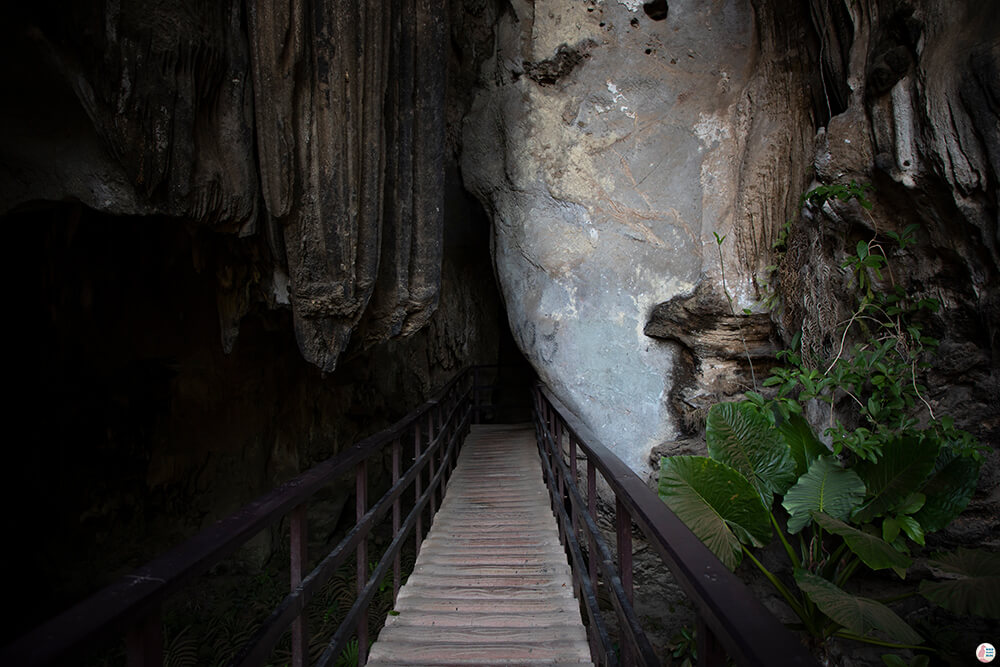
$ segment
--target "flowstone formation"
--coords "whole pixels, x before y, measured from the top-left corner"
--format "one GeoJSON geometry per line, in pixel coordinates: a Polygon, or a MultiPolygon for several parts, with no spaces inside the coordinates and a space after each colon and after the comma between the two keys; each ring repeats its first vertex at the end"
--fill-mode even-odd
{"type": "MultiPolygon", "coordinates": [[[[443,0],[398,0],[382,3],[304,3],[287,0],[146,3],[93,0],[51,10],[45,2],[5,10],[3,35],[4,136],[0,146],[0,213],[28,202],[74,200],[99,211],[116,214],[167,215],[243,236],[266,235],[272,257],[249,273],[263,273],[273,306],[290,305],[302,356],[325,371],[332,371],[350,342],[359,349],[421,329],[435,310],[440,289],[444,225],[446,4],[443,0]]],[[[251,302],[242,295],[257,287],[246,281],[223,287],[226,302],[220,309],[223,347],[231,350],[251,302]]]]}

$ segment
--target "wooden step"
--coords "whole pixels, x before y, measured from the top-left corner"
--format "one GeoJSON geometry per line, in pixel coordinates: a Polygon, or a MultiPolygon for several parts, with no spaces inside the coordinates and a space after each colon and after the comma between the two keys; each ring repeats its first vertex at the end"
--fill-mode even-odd
{"type": "Polygon", "coordinates": [[[558,613],[540,613],[536,614],[522,613],[516,614],[488,612],[478,613],[458,613],[451,610],[432,613],[405,614],[401,612],[397,615],[388,617],[386,626],[399,624],[411,626],[451,628],[455,627],[502,628],[500,627],[529,628],[577,627],[577,620],[572,614],[558,613]]]}
{"type": "Polygon", "coordinates": [[[553,640],[543,643],[526,643],[518,641],[507,641],[487,642],[480,639],[473,644],[462,641],[455,643],[433,642],[429,643],[396,641],[389,640],[384,643],[376,642],[371,651],[371,660],[393,661],[413,665],[508,665],[512,661],[528,662],[528,664],[557,664],[565,662],[581,663],[580,654],[589,655],[589,647],[585,641],[565,641],[553,640]]]}
{"type": "MultiPolygon", "coordinates": [[[[436,586],[450,586],[475,588],[492,586],[497,587],[529,587],[537,589],[548,589],[565,587],[565,583],[553,578],[549,572],[532,575],[524,574],[485,575],[479,574],[468,575],[419,573],[415,572],[409,576],[406,583],[421,587],[436,586]]],[[[568,571],[562,573],[568,575],[568,571]]]]}
{"type": "Polygon", "coordinates": [[[424,563],[416,565],[414,574],[430,574],[448,576],[530,576],[544,575],[548,576],[561,575],[570,576],[569,566],[565,563],[546,563],[532,565],[528,564],[512,567],[508,565],[492,566],[484,566],[472,564],[447,564],[424,563]]]}
{"type": "Polygon", "coordinates": [[[380,635],[380,640],[388,641],[426,644],[430,643],[453,644],[495,644],[503,642],[516,643],[523,646],[529,645],[544,646],[553,642],[585,642],[586,638],[583,628],[575,625],[532,627],[491,626],[487,627],[450,627],[435,628],[433,637],[429,639],[428,627],[421,625],[410,625],[394,623],[385,627],[380,635]]]}

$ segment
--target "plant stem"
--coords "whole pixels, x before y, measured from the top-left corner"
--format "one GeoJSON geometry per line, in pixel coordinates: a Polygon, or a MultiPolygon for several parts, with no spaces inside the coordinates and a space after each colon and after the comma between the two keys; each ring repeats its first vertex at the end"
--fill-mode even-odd
{"type": "Polygon", "coordinates": [[[846,542],[842,542],[831,555],[821,574],[825,579],[831,579],[835,573],[837,564],[840,558],[847,546],[846,542]]]}
{"type": "Polygon", "coordinates": [[[741,544],[741,549],[767,578],[786,601],[792,609],[802,620],[811,634],[815,634],[815,629],[811,617],[786,586],[761,563],[745,546],[741,544]]]}
{"type": "Polygon", "coordinates": [[[931,419],[936,419],[932,407],[919,391],[916,382],[916,360],[913,360],[911,367],[911,377],[912,385],[916,394],[927,408],[931,419]]]}
{"type": "Polygon", "coordinates": [[[838,587],[843,588],[848,580],[853,574],[861,562],[860,558],[856,557],[847,564],[839,576],[836,582],[835,582],[838,587]]]}
{"type": "Polygon", "coordinates": [[[784,535],[773,513],[769,512],[770,519],[784,547],[786,552],[796,569],[801,567],[801,562],[794,550],[784,535]]]}

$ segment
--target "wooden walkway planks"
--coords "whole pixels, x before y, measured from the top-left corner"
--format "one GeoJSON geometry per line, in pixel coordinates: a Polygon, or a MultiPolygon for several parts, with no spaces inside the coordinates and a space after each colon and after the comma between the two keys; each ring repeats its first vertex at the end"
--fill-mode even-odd
{"type": "Polygon", "coordinates": [[[395,609],[371,650],[368,665],[375,667],[410,665],[593,665],[565,554],[560,544],[543,477],[531,425],[475,425],[466,440],[444,500],[418,556],[413,573],[401,590],[395,609]]]}

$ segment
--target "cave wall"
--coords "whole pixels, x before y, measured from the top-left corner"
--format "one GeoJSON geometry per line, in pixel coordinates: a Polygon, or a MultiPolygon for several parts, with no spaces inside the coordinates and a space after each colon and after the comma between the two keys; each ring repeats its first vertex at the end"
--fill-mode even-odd
{"type": "MultiPolygon", "coordinates": [[[[444,211],[446,132],[447,4],[441,0],[405,0],[347,5],[285,0],[141,3],[97,0],[80,3],[43,2],[5,9],[3,87],[15,102],[4,106],[6,130],[0,149],[0,212],[30,201],[74,199],[98,210],[119,214],[163,214],[193,220],[221,231],[266,237],[271,248],[274,291],[287,295],[302,356],[326,371],[332,371],[349,344],[368,346],[416,331],[426,324],[438,303],[444,211]]],[[[248,303],[226,314],[223,345],[231,348],[248,303]]]]}
{"type": "MultiPolygon", "coordinates": [[[[3,268],[17,318],[18,353],[10,368],[18,395],[8,410],[32,426],[5,452],[15,476],[4,485],[3,503],[24,508],[10,516],[10,530],[32,548],[4,552],[4,570],[21,573],[9,588],[9,599],[25,605],[18,621],[4,628],[6,640],[155,555],[275,485],[404,415],[467,363],[496,363],[503,324],[489,253],[488,220],[462,187],[456,161],[458,122],[469,99],[458,72],[460,54],[448,49],[444,4],[411,0],[341,8],[321,2],[43,2],[0,10],[3,102],[0,107],[0,219],[17,256],[3,268]]],[[[324,540],[332,537],[353,482],[324,496],[324,540]]],[[[278,536],[264,533],[239,555],[255,567],[265,563],[278,536]]]]}
{"type": "MultiPolygon", "coordinates": [[[[479,91],[465,125],[462,175],[493,217],[496,269],[517,341],[541,378],[639,473],[650,473],[650,452],[669,452],[701,429],[706,407],[754,386],[751,371],[733,336],[744,308],[754,311],[746,323],[756,370],[766,375],[769,357],[801,328],[830,335],[838,310],[820,305],[851,298],[841,263],[863,233],[921,224],[920,244],[898,269],[916,293],[938,296],[944,306],[934,325],[944,342],[931,378],[935,401],[990,447],[998,447],[997,242],[999,232],[997,191],[998,65],[1000,18],[979,4],[926,1],[801,2],[734,0],[709,4],[677,0],[667,6],[630,0],[544,3],[516,0],[496,7],[495,47],[480,69],[479,91]],[[874,219],[838,209],[800,220],[799,196],[812,186],[855,179],[876,185],[874,219]],[[778,260],[772,246],[791,219],[790,246],[776,280],[764,268],[778,260]],[[760,303],[775,288],[782,306],[770,313],[760,303]]],[[[988,496],[995,480],[979,491],[988,496]]]]}
{"type": "MultiPolygon", "coordinates": [[[[481,88],[465,126],[463,176],[494,218],[498,275],[517,340],[544,380],[634,469],[644,471],[650,448],[680,434],[667,400],[678,364],[678,349],[643,334],[645,325],[656,304],[693,292],[703,280],[720,280],[714,233],[733,238],[723,247],[728,261],[767,246],[773,217],[785,215],[808,162],[807,148],[812,135],[811,98],[793,95],[813,60],[798,4],[672,2],[666,15],[644,10],[642,2],[524,2],[510,2],[497,16],[496,47],[481,71],[481,88]]],[[[730,288],[746,295],[746,286],[734,280],[730,288]]]]}

